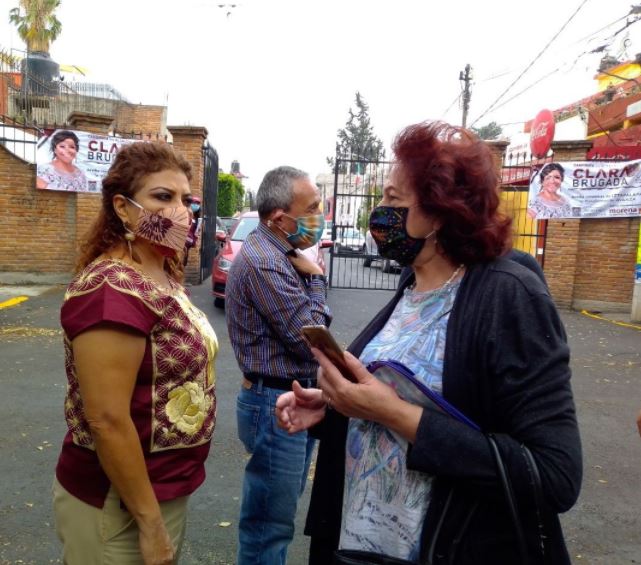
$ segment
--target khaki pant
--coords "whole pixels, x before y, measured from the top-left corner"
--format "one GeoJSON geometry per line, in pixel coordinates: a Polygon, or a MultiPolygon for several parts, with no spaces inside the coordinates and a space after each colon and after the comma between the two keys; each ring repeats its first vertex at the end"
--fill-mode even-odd
{"type": "MultiPolygon", "coordinates": [[[[65,565],[143,565],[139,547],[138,529],[135,521],[129,512],[120,507],[120,498],[112,486],[109,491],[102,509],[87,504],[66,491],[55,478],[53,488],[53,505],[57,534],[63,544],[63,561],[65,565]]],[[[176,550],[177,563],[185,533],[187,501],[189,497],[181,497],[170,501],[160,503],[161,512],[167,529],[176,550]]]]}

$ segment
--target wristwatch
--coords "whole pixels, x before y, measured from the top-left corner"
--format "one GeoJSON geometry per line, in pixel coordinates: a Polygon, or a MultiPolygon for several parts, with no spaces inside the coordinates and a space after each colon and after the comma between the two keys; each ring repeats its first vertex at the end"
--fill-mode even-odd
{"type": "Polygon", "coordinates": [[[326,276],[321,274],[312,274],[308,276],[309,283],[315,280],[319,280],[326,284],[327,281],[326,276]]]}

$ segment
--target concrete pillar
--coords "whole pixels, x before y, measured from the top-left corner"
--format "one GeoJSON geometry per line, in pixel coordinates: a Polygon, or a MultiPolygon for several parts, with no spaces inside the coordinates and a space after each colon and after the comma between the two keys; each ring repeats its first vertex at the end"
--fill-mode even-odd
{"type": "MultiPolygon", "coordinates": [[[[168,129],[172,136],[174,149],[185,157],[190,163],[192,167],[192,174],[191,189],[193,194],[202,197],[204,170],[204,165],[203,146],[207,138],[208,132],[205,127],[193,126],[168,126],[168,129]]],[[[201,282],[200,277],[200,249],[203,238],[199,238],[197,245],[190,250],[188,263],[185,268],[185,281],[192,284],[198,284],[201,282]]]]}
{"type": "Polygon", "coordinates": [[[70,129],[84,131],[106,135],[108,132],[114,120],[113,116],[112,116],[75,111],[68,115],[67,122],[70,129]]]}
{"type": "Polygon", "coordinates": [[[486,141],[486,143],[490,148],[492,152],[498,174],[500,179],[501,176],[505,153],[509,143],[508,141],[496,140],[491,141],[486,141]]]}

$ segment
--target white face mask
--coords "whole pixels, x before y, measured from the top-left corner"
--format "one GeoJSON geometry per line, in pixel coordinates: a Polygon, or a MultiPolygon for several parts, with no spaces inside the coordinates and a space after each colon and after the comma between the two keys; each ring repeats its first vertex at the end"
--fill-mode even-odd
{"type": "Polygon", "coordinates": [[[183,206],[172,208],[164,208],[156,212],[151,212],[127,196],[126,199],[140,209],[133,232],[136,236],[146,240],[160,247],[160,251],[165,255],[172,256],[184,249],[192,218],[187,208],[183,206]]]}

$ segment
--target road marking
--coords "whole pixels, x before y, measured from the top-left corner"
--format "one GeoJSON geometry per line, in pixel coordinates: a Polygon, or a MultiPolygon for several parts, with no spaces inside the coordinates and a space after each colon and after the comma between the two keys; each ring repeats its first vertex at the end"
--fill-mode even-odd
{"type": "Polygon", "coordinates": [[[15,306],[29,299],[28,298],[27,296],[19,296],[10,299],[3,302],[0,302],[0,309],[6,308],[10,307],[15,306]]]}
{"type": "Polygon", "coordinates": [[[641,330],[641,325],[634,324],[623,322],[612,320],[592,313],[586,310],[581,310],[581,314],[592,318],[601,320],[615,324],[620,326],[627,327],[639,330],[641,330]]]}
{"type": "Polygon", "coordinates": [[[62,335],[62,329],[43,328],[24,326],[7,326],[0,328],[0,339],[4,336],[13,337],[36,337],[40,336],[51,337],[62,335]]]}

